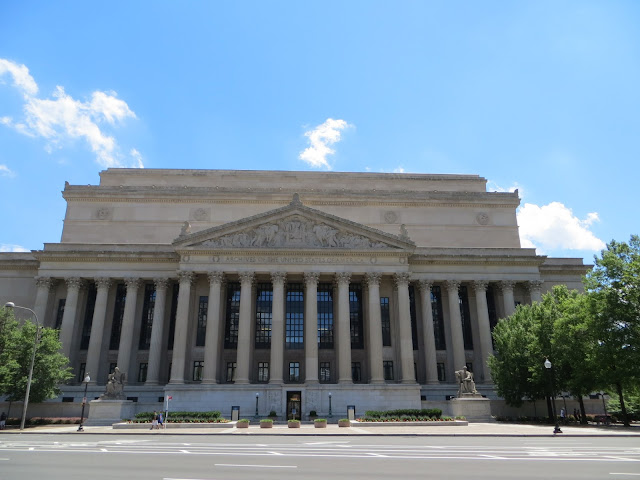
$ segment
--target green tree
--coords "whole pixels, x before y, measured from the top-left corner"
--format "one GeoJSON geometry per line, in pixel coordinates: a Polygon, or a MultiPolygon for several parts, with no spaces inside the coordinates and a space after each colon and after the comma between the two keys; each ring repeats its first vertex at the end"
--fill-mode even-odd
{"type": "Polygon", "coordinates": [[[614,389],[619,399],[622,418],[625,426],[630,426],[630,419],[625,404],[625,392],[635,388],[640,382],[640,303],[640,236],[632,235],[629,243],[612,241],[601,253],[601,258],[595,258],[595,268],[586,276],[585,285],[589,295],[590,319],[589,328],[595,340],[594,360],[599,366],[599,374],[598,383],[602,389],[614,389]]]}
{"type": "MultiPolygon", "coordinates": [[[[20,325],[6,309],[2,314],[3,327],[0,333],[0,395],[4,395],[9,402],[24,400],[35,338],[38,328],[33,322],[27,321],[20,325]]],[[[60,392],[59,385],[72,376],[68,360],[60,351],[61,346],[57,330],[48,328],[39,328],[39,340],[36,351],[29,402],[39,402],[58,396],[60,392]]]]}

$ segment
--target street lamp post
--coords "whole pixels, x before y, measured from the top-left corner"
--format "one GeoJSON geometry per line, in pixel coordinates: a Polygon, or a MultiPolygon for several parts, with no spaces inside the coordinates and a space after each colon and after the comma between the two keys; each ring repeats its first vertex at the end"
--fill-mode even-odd
{"type": "Polygon", "coordinates": [[[331,419],[332,415],[332,393],[330,392],[328,393],[329,401],[329,413],[328,415],[331,419]]]}
{"type": "Polygon", "coordinates": [[[556,412],[555,399],[554,388],[553,373],[551,369],[552,368],[552,364],[547,357],[545,357],[544,366],[549,373],[549,382],[551,391],[552,399],[551,397],[552,403],[552,411],[554,419],[555,425],[554,430],[554,434],[563,433],[559,426],[556,412]]]}
{"type": "Polygon", "coordinates": [[[256,401],[255,418],[258,418],[259,416],[258,404],[259,398],[259,394],[257,391],[255,395],[256,401]]]}
{"type": "Polygon", "coordinates": [[[85,385],[84,394],[81,413],[81,421],[77,431],[79,432],[84,431],[83,428],[84,413],[85,407],[87,400],[87,389],[90,378],[89,374],[87,373],[84,379],[85,385]]]}
{"type": "Polygon", "coordinates": [[[6,302],[5,308],[19,309],[26,310],[32,313],[36,322],[36,331],[33,348],[29,371],[25,396],[23,407],[23,411],[20,426],[20,430],[24,430],[31,386],[37,347],[39,340],[39,336],[40,326],[38,318],[35,312],[29,308],[15,305],[13,302],[6,302]]]}
{"type": "Polygon", "coordinates": [[[605,424],[608,424],[608,415],[606,407],[605,398],[605,393],[606,392],[603,391],[599,392],[602,400],[604,413],[605,419],[604,418],[605,424]]]}

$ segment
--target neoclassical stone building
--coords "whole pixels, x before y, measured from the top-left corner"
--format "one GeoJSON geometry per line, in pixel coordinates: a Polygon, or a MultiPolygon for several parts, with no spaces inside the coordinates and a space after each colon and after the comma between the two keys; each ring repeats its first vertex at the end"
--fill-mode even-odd
{"type": "Polygon", "coordinates": [[[367,409],[414,408],[445,401],[456,392],[454,371],[466,365],[474,373],[479,392],[495,399],[486,359],[492,353],[491,327],[521,304],[536,301],[556,283],[579,289],[586,269],[581,259],[559,259],[536,255],[536,250],[521,248],[516,217],[519,194],[486,192],[486,179],[473,175],[448,175],[195,170],[111,169],[102,172],[99,186],[66,185],[62,195],[68,203],[61,241],[29,253],[0,253],[0,299],[33,308],[43,324],[59,329],[64,351],[76,373],[75,384],[65,386],[61,400],[78,401],[85,372],[91,372],[91,394],[101,394],[109,372],[117,365],[128,377],[125,395],[145,406],[172,395],[174,408],[185,410],[222,410],[226,415],[235,404],[247,415],[257,409],[262,416],[274,410],[281,415],[345,413],[347,405],[355,405],[358,413],[367,409]]]}

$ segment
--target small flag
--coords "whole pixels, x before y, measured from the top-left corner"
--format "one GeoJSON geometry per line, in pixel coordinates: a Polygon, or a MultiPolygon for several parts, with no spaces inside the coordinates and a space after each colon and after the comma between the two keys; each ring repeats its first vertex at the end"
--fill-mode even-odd
{"type": "Polygon", "coordinates": [[[168,396],[168,400],[172,400],[172,396],[168,396]]]}

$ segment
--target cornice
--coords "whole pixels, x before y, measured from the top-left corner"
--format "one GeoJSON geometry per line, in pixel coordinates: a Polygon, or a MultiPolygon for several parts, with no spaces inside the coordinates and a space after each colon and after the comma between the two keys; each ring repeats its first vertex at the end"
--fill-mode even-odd
{"type": "Polygon", "coordinates": [[[81,263],[91,262],[94,263],[115,263],[119,262],[126,263],[175,263],[179,262],[179,256],[174,253],[142,252],[119,252],[89,251],[78,251],[71,250],[54,252],[38,251],[33,253],[40,262],[58,262],[81,263]]]}

